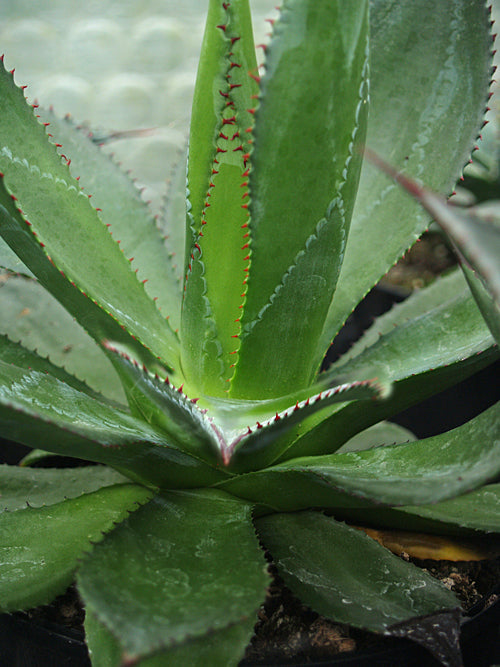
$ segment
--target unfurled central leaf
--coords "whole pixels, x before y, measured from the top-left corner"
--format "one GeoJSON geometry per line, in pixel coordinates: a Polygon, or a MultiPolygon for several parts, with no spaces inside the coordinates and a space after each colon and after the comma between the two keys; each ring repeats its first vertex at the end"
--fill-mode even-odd
{"type": "Polygon", "coordinates": [[[188,239],[182,331],[182,366],[188,381],[209,395],[239,398],[270,398],[290,393],[290,387],[307,387],[314,378],[314,342],[319,339],[341,266],[358,181],[366,122],[368,77],[368,3],[285,2],[280,19],[275,25],[272,45],[266,50],[266,70],[256,102],[255,59],[247,1],[211,2],[200,73],[194,99],[188,172],[188,239]],[[249,131],[255,105],[255,146],[249,131]]]}
{"type": "Polygon", "coordinates": [[[182,321],[183,365],[187,377],[205,393],[224,397],[233,373],[239,344],[240,318],[245,297],[250,248],[248,221],[248,163],[250,144],[250,127],[257,88],[255,80],[257,69],[249,9],[247,0],[234,0],[230,2],[215,0],[210,6],[206,32],[204,37],[202,65],[198,74],[191,129],[188,168],[188,240],[182,321]]]}

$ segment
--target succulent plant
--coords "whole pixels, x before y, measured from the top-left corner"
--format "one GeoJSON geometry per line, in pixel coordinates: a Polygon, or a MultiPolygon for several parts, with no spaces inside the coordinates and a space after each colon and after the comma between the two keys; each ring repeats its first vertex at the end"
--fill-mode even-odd
{"type": "Polygon", "coordinates": [[[28,104],[9,71],[0,71],[0,208],[1,260],[0,415],[3,436],[33,448],[32,460],[51,452],[99,464],[66,469],[5,466],[0,467],[0,606],[6,612],[48,603],[75,579],[86,610],[85,626],[94,665],[235,664],[242,657],[270,583],[265,550],[285,582],[303,602],[327,617],[382,633],[414,636],[411,619],[442,613],[457,619],[458,598],[426,573],[394,555],[351,524],[372,524],[453,535],[498,532],[500,453],[498,404],[453,430],[420,441],[385,419],[482,369],[498,357],[497,347],[461,275],[454,272],[415,294],[379,319],[343,357],[321,371],[326,351],[357,303],[424,231],[429,221],[418,205],[363,158],[364,142],[403,173],[420,178],[438,191],[449,192],[469,156],[482,121],[489,83],[491,39],[488,9],[480,2],[285,0],[265,54],[264,74],[258,77],[248,0],[210,0],[194,97],[187,164],[173,172],[169,202],[156,220],[126,175],[68,120],[28,104]]]}
{"type": "Polygon", "coordinates": [[[404,187],[427,211],[447,235],[453,245],[466,279],[487,324],[496,341],[500,344],[500,204],[496,198],[498,194],[498,187],[494,188],[484,179],[477,179],[481,182],[480,191],[484,196],[489,186],[493,192],[492,197],[472,206],[457,206],[448,202],[442,197],[402,174],[395,172],[391,167],[376,156],[371,156],[372,160],[404,187]]]}

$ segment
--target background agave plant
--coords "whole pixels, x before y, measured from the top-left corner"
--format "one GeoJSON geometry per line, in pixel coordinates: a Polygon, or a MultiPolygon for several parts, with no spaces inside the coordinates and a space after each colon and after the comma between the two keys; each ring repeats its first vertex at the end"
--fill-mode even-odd
{"type": "Polygon", "coordinates": [[[0,603],[5,612],[47,603],[75,578],[86,609],[86,630],[94,664],[234,664],[243,654],[269,583],[264,546],[287,584],[307,605],[332,618],[386,634],[410,634],[409,619],[458,609],[456,597],[419,569],[401,560],[344,521],[367,522],[452,534],[498,532],[500,452],[498,404],[453,431],[418,442],[383,420],[497,359],[496,345],[461,275],[451,273],[383,316],[344,357],[320,374],[321,359],[355,305],[423,231],[429,220],[396,184],[361,159],[364,142],[398,168],[442,191],[450,190],[471,150],[482,119],[490,76],[489,13],[483,3],[361,2],[287,0],[274,27],[262,79],[258,76],[247,1],[210,1],[192,112],[185,207],[185,165],[174,172],[169,203],[156,222],[126,176],[68,121],[28,105],[9,72],[0,73],[0,203],[1,263],[7,270],[1,290],[0,414],[3,436],[42,450],[104,464],[65,470],[1,466],[0,603]]]}

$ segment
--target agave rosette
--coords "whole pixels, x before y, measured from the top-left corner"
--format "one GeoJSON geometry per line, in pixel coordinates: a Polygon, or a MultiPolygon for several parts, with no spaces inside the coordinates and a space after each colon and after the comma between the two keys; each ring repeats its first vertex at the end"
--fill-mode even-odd
{"type": "Polygon", "coordinates": [[[0,409],[3,436],[37,449],[104,465],[70,470],[1,467],[0,545],[5,555],[0,573],[0,601],[6,612],[47,603],[75,578],[87,609],[86,628],[94,664],[237,662],[249,639],[270,579],[259,540],[270,552],[286,582],[308,605],[335,619],[389,634],[410,618],[457,608],[456,597],[412,565],[399,560],[365,535],[341,522],[383,503],[387,525],[440,526],[443,532],[498,531],[499,487],[492,482],[500,471],[497,405],[455,430],[416,443],[384,419],[485,367],[498,356],[495,343],[462,277],[451,274],[392,309],[339,361],[320,373],[324,354],[356,304],[426,228],[429,220],[415,203],[362,158],[364,141],[394,166],[444,192],[449,191],[468,158],[482,120],[490,75],[489,13],[485,5],[459,0],[450,3],[286,0],[274,26],[262,77],[258,75],[247,0],[210,1],[194,99],[187,166],[187,207],[182,205],[186,166],[180,164],[165,211],[156,220],[128,178],[70,121],[29,105],[8,71],[0,72],[0,261],[7,271],[1,288],[0,409]],[[481,506],[481,526],[470,517],[481,506]]]}

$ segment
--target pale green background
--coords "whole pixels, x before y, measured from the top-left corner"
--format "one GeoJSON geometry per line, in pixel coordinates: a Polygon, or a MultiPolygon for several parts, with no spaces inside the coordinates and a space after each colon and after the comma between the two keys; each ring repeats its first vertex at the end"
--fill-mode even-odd
{"type": "MultiPolygon", "coordinates": [[[[46,106],[52,105],[59,115],[69,113],[79,122],[88,122],[94,127],[106,130],[129,130],[155,127],[155,131],[148,136],[116,142],[109,147],[147,188],[144,196],[156,198],[163,187],[171,164],[184,144],[188,129],[191,99],[208,0],[19,0],[0,0],[0,53],[4,53],[7,68],[15,68],[16,83],[27,86],[26,95],[30,101],[36,100],[46,106]]],[[[271,26],[264,19],[275,16],[275,0],[251,0],[257,44],[263,41],[271,26]]]]}

